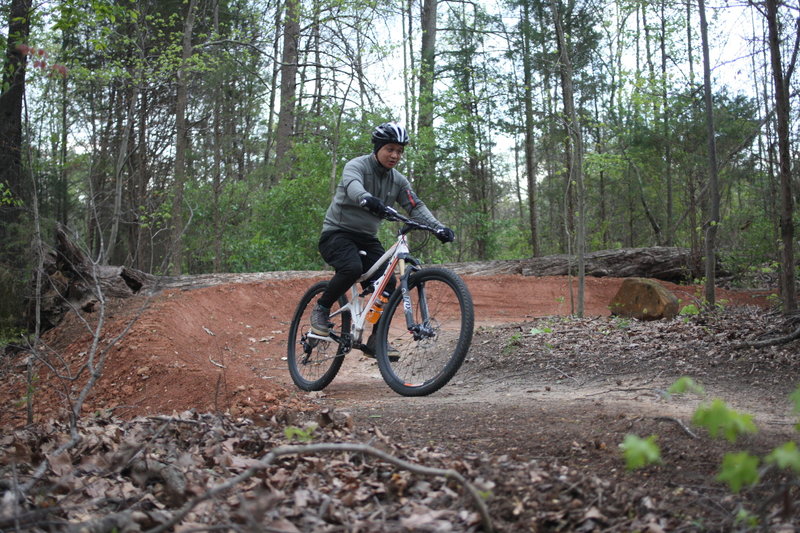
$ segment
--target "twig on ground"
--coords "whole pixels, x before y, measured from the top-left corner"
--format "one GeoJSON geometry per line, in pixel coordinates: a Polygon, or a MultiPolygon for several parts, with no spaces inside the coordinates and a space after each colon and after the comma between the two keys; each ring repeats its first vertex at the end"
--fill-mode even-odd
{"type": "Polygon", "coordinates": [[[783,336],[757,341],[746,342],[733,345],[733,348],[737,349],[754,348],[760,348],[787,344],[795,340],[800,339],[800,328],[798,328],[790,334],[783,336]]]}
{"type": "Polygon", "coordinates": [[[608,389],[604,391],[600,391],[595,393],[590,393],[585,396],[587,397],[599,395],[606,394],[610,392],[626,392],[649,391],[658,393],[658,389],[654,389],[653,387],[633,387],[631,388],[616,388],[608,389]]]}
{"type": "Polygon", "coordinates": [[[676,423],[684,432],[688,434],[692,438],[697,440],[698,436],[680,420],[676,418],[672,417],[664,416],[655,417],[655,420],[661,420],[670,421],[676,423]]]}
{"type": "Polygon", "coordinates": [[[574,381],[579,385],[580,385],[580,383],[578,379],[566,373],[560,369],[554,366],[550,365],[549,365],[545,368],[548,369],[552,369],[560,373],[563,377],[568,378],[574,381]]]}

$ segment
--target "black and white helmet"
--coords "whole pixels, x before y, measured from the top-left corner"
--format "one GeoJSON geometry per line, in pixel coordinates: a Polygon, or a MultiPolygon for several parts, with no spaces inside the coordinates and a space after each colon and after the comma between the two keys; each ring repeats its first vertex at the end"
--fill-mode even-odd
{"type": "Polygon", "coordinates": [[[376,150],[381,146],[391,143],[397,144],[405,146],[409,143],[409,136],[405,128],[395,122],[387,122],[376,127],[372,133],[372,141],[376,148],[376,150]]]}

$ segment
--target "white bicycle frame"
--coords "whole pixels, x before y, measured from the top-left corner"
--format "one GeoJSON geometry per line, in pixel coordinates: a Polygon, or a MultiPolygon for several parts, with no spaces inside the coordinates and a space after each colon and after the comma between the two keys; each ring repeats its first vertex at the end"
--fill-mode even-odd
{"type": "MultiPolygon", "coordinates": [[[[350,298],[347,304],[334,312],[331,317],[336,316],[344,312],[349,312],[351,316],[351,334],[353,343],[360,343],[365,327],[367,313],[374,305],[377,299],[383,292],[390,278],[394,274],[395,268],[399,266],[399,274],[401,279],[405,272],[405,258],[409,252],[405,234],[400,234],[395,242],[374,264],[368,271],[364,273],[350,289],[350,298]],[[359,290],[360,283],[373,277],[376,273],[388,260],[388,263],[381,276],[373,282],[373,289],[368,296],[361,297],[359,290]]],[[[330,337],[317,335],[310,331],[307,338],[330,341],[330,337]]],[[[359,253],[365,256],[366,252],[361,251],[359,253]]]]}

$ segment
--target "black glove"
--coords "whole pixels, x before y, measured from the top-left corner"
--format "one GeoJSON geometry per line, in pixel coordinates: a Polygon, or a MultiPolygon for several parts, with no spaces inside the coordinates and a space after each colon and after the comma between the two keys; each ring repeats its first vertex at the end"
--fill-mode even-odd
{"type": "Polygon", "coordinates": [[[378,198],[374,196],[368,196],[360,201],[361,207],[365,208],[374,215],[379,217],[383,217],[386,212],[386,208],[383,202],[378,198]]]}
{"type": "Polygon", "coordinates": [[[446,227],[441,227],[435,232],[435,236],[443,243],[453,242],[455,238],[455,234],[450,228],[446,227]]]}

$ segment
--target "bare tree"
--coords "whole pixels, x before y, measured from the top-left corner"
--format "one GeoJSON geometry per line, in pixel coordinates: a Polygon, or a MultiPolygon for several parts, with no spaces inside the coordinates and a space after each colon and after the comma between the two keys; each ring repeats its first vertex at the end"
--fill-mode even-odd
{"type": "MultiPolygon", "coordinates": [[[[436,167],[435,141],[433,124],[434,118],[434,86],[437,8],[438,0],[426,0],[422,3],[421,24],[420,73],[419,80],[418,140],[417,144],[419,148],[418,152],[422,154],[422,159],[414,173],[422,178],[429,178],[434,174],[436,167]]],[[[417,179],[416,186],[419,193],[425,189],[425,181],[417,179]]]]}
{"type": "Polygon", "coordinates": [[[567,41],[562,22],[562,16],[558,0],[551,0],[550,4],[558,45],[560,74],[567,130],[571,144],[569,166],[568,171],[570,186],[574,183],[576,189],[578,217],[576,236],[576,249],[578,273],[578,298],[576,312],[578,316],[583,316],[584,308],[585,267],[584,259],[585,249],[585,196],[583,174],[583,143],[580,123],[577,116],[574,103],[573,78],[572,65],[567,41]]]}
{"type": "Polygon", "coordinates": [[[704,81],[704,98],[707,129],[709,183],[708,190],[708,218],[706,223],[704,252],[705,258],[705,298],[707,306],[713,306],[715,302],[716,263],[715,259],[716,237],[720,216],[720,199],[718,181],[718,166],[716,148],[714,119],[711,82],[708,34],[708,27],[704,0],[698,0],[702,46],[704,81]]]}
{"type": "Polygon", "coordinates": [[[523,15],[521,36],[522,44],[522,56],[525,96],[524,100],[525,118],[525,125],[524,146],[528,193],[528,200],[530,231],[530,240],[533,257],[538,257],[540,253],[539,244],[536,194],[536,169],[534,131],[532,61],[530,40],[530,33],[531,29],[529,7],[528,3],[524,2],[522,6],[523,15]]]}
{"type": "Polygon", "coordinates": [[[789,130],[789,84],[794,65],[794,57],[786,74],[784,74],[780,48],[780,34],[778,26],[777,0],[765,0],[766,16],[772,73],[775,96],[775,104],[778,141],[779,168],[781,197],[780,227],[781,239],[781,269],[780,286],[784,312],[797,310],[794,251],[794,235],[791,160],[789,130]]]}
{"type": "Polygon", "coordinates": [[[292,137],[294,130],[296,99],[296,90],[298,66],[298,41],[300,34],[300,5],[298,0],[286,0],[283,28],[283,40],[282,63],[280,69],[280,106],[276,136],[275,157],[275,175],[273,179],[274,183],[285,177],[290,177],[292,137]]]}
{"type": "Polygon", "coordinates": [[[186,154],[188,143],[188,128],[186,118],[186,112],[188,104],[188,61],[193,52],[192,38],[197,0],[190,0],[184,25],[182,48],[182,63],[177,73],[176,117],[175,121],[176,133],[175,172],[175,194],[172,209],[173,253],[172,270],[173,274],[180,274],[182,270],[184,221],[183,214],[183,196],[186,173],[186,154]]]}

